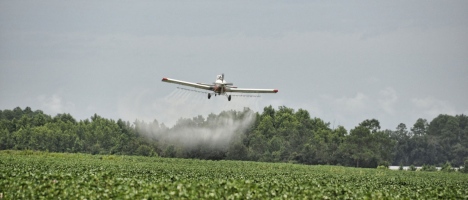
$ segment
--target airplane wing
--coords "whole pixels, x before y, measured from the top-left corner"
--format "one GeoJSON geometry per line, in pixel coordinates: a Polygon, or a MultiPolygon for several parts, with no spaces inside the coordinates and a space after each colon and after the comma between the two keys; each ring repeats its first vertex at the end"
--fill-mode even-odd
{"type": "Polygon", "coordinates": [[[167,78],[163,78],[162,81],[165,82],[171,83],[178,84],[186,86],[194,87],[196,88],[208,90],[212,90],[213,86],[205,84],[194,83],[190,82],[183,81],[167,78]]]}
{"type": "Polygon", "coordinates": [[[276,89],[258,89],[242,88],[230,88],[225,92],[230,92],[247,93],[276,93],[279,91],[276,89]]]}

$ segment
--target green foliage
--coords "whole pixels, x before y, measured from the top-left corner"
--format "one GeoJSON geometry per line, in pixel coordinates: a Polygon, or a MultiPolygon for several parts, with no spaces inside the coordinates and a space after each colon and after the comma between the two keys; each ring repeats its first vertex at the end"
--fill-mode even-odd
{"type": "Polygon", "coordinates": [[[464,173],[468,173],[468,160],[465,160],[464,165],[460,170],[460,172],[464,173]]]}
{"type": "Polygon", "coordinates": [[[408,170],[409,171],[415,171],[418,169],[413,165],[411,165],[408,170]]]}
{"type": "Polygon", "coordinates": [[[452,167],[450,163],[450,162],[447,161],[444,165],[443,164],[440,171],[445,172],[453,172],[455,171],[452,167]]]}
{"type": "Polygon", "coordinates": [[[418,173],[399,171],[351,168],[331,166],[310,166],[282,163],[265,163],[238,161],[214,161],[149,157],[129,156],[97,156],[80,154],[49,153],[30,151],[0,151],[0,191],[4,199],[225,199],[275,199],[279,198],[292,199],[437,199],[464,199],[467,195],[468,178],[466,174],[418,173]]]}
{"type": "Polygon", "coordinates": [[[392,132],[392,138],[396,141],[396,145],[394,148],[395,158],[393,162],[394,165],[398,163],[402,162],[406,165],[412,164],[422,166],[420,165],[427,164],[434,165],[448,161],[454,166],[461,166],[468,155],[468,117],[465,115],[458,115],[454,116],[446,115],[439,115],[429,123],[424,119],[418,119],[417,121],[411,129],[411,132],[406,131],[402,126],[398,126],[396,131],[392,132]]]}
{"type": "Polygon", "coordinates": [[[429,125],[426,119],[419,118],[413,126],[413,128],[411,128],[411,130],[415,136],[422,136],[426,134],[427,130],[429,125]]]}
{"type": "Polygon", "coordinates": [[[383,165],[388,167],[390,159],[392,161],[392,155],[389,149],[392,149],[394,145],[394,140],[393,142],[390,136],[390,133],[386,131],[380,131],[379,122],[374,119],[372,120],[367,120],[363,122],[358,126],[354,129],[351,130],[349,136],[346,137],[343,143],[340,147],[340,150],[343,156],[345,156],[345,161],[349,166],[363,167],[376,168],[380,162],[383,165]]]}
{"type": "Polygon", "coordinates": [[[382,165],[380,165],[376,168],[379,169],[384,169],[384,170],[388,169],[388,166],[382,165]]]}
{"type": "Polygon", "coordinates": [[[379,121],[375,119],[370,119],[372,120],[365,120],[358,125],[366,128],[373,132],[377,132],[381,127],[380,128],[380,123],[379,121]]]}
{"type": "Polygon", "coordinates": [[[437,168],[433,165],[423,165],[421,169],[421,171],[433,172],[437,171],[437,168]]]}
{"type": "Polygon", "coordinates": [[[147,145],[143,145],[145,144],[141,145],[140,145],[135,152],[137,155],[148,156],[155,156],[155,154],[156,154],[152,148],[147,145]]]}
{"type": "Polygon", "coordinates": [[[381,161],[379,164],[379,166],[383,166],[387,168],[389,168],[389,166],[390,166],[388,161],[381,161]]]}

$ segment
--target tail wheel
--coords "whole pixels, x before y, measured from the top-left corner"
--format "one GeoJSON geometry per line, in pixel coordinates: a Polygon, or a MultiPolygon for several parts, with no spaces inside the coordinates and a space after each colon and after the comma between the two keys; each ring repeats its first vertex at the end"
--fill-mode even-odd
{"type": "Polygon", "coordinates": [[[232,100],[231,99],[231,95],[228,96],[228,101],[232,100]]]}
{"type": "Polygon", "coordinates": [[[208,94],[208,99],[212,98],[211,97],[211,94],[209,92],[208,94]]]}

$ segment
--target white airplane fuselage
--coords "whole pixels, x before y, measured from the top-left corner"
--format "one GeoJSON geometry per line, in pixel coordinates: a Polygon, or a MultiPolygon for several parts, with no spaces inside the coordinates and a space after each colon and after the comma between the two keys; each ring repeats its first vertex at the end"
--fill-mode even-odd
{"type": "Polygon", "coordinates": [[[217,94],[220,95],[224,94],[229,90],[227,84],[226,80],[223,79],[221,75],[218,75],[216,81],[215,79],[213,91],[217,94]]]}

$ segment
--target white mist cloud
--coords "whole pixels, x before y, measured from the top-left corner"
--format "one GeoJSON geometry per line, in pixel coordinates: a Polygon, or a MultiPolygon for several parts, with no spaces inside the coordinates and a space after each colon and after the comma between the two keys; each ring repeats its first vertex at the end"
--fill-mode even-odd
{"type": "Polygon", "coordinates": [[[64,101],[59,95],[55,94],[54,94],[50,96],[46,95],[41,95],[37,97],[38,101],[40,102],[40,106],[43,111],[47,113],[57,114],[62,113],[69,113],[74,111],[75,109],[75,104],[69,101],[64,101]]]}
{"type": "Polygon", "coordinates": [[[183,122],[176,124],[173,129],[167,132],[155,132],[157,133],[151,136],[161,141],[165,144],[175,144],[182,145],[189,148],[195,147],[198,145],[207,145],[212,148],[219,149],[226,149],[230,142],[246,130],[254,121],[256,116],[254,112],[246,112],[246,116],[239,118],[232,112],[227,112],[222,114],[221,114],[215,119],[206,120],[209,122],[201,126],[197,125],[184,124],[183,122]]]}
{"type": "Polygon", "coordinates": [[[175,90],[163,98],[153,98],[155,94],[148,90],[142,90],[128,94],[125,98],[120,101],[118,109],[119,115],[126,120],[139,120],[140,130],[148,137],[156,139],[166,146],[171,145],[182,146],[186,148],[196,147],[198,145],[209,145],[210,148],[220,149],[227,148],[231,140],[235,138],[253,123],[256,115],[253,111],[243,112],[245,107],[255,107],[257,100],[253,97],[245,97],[233,96],[230,102],[223,96],[214,96],[210,99],[207,99],[206,94],[179,89],[175,90]],[[166,128],[162,127],[163,122],[166,128]],[[241,112],[244,116],[240,117],[241,112]]]}

